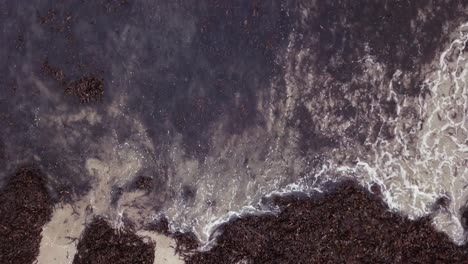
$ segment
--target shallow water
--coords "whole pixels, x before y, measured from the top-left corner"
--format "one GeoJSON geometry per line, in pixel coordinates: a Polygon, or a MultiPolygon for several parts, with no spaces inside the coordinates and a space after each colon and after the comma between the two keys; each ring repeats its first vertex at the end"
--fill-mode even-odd
{"type": "Polygon", "coordinates": [[[36,162],[48,176],[50,190],[59,199],[58,193],[65,190],[72,204],[57,208],[53,219],[45,229],[43,248],[59,247],[72,256],[75,248],[65,237],[70,233],[78,237],[85,223],[95,215],[107,216],[118,227],[128,218],[139,227],[165,215],[174,229],[192,231],[206,243],[216,225],[243,211],[256,212],[272,209],[259,203],[263,197],[273,193],[320,191],[324,183],[354,177],[365,186],[379,185],[389,207],[413,218],[434,214],[434,224],[458,243],[465,243],[465,233],[460,221],[460,214],[466,200],[467,125],[465,44],[468,38],[468,26],[462,20],[467,8],[451,1],[438,8],[424,1],[376,3],[369,1],[345,1],[330,3],[323,1],[289,1],[271,2],[233,1],[226,3],[211,1],[182,2],[142,1],[129,3],[97,1],[58,4],[53,1],[36,1],[34,7],[12,2],[0,4],[2,72],[0,102],[2,172],[3,179],[20,164],[36,162]],[[46,61],[64,72],[69,82],[94,73],[103,76],[105,89],[102,102],[81,103],[40,69],[46,61]],[[131,187],[135,178],[144,175],[152,178],[152,192],[136,191],[131,187]],[[433,205],[440,196],[451,200],[447,210],[435,210],[433,205]]]}

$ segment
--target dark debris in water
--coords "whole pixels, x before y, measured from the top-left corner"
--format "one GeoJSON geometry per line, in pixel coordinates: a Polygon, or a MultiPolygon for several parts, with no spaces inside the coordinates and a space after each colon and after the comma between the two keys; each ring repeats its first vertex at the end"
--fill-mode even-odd
{"type": "Polygon", "coordinates": [[[73,81],[69,81],[63,69],[61,69],[52,65],[47,61],[42,64],[41,69],[42,73],[52,79],[65,89],[65,92],[70,95],[77,97],[82,103],[87,103],[92,102],[101,101],[104,94],[104,79],[100,76],[96,74],[84,76],[78,79],[73,81]]]}
{"type": "Polygon", "coordinates": [[[45,180],[40,172],[32,168],[25,167],[18,170],[14,176],[9,181],[0,193],[0,263],[5,264],[24,264],[33,263],[38,255],[40,246],[42,227],[50,220],[53,210],[53,206],[45,185],[45,180]]]}
{"type": "Polygon", "coordinates": [[[45,61],[42,65],[41,69],[43,73],[62,85],[66,85],[66,77],[64,71],[51,65],[48,61],[45,61]]]}
{"type": "Polygon", "coordinates": [[[103,218],[96,218],[85,230],[77,247],[77,253],[74,258],[73,264],[86,264],[91,263],[102,264],[127,264],[131,263],[138,264],[152,264],[154,261],[155,244],[151,242],[147,243],[141,238],[128,229],[118,230],[112,228],[103,218]]]}
{"type": "Polygon", "coordinates": [[[88,76],[80,79],[76,81],[71,82],[66,91],[67,93],[75,96],[79,98],[81,102],[86,103],[96,101],[100,101],[104,93],[104,87],[102,78],[97,76],[88,76]]]}
{"type": "Polygon", "coordinates": [[[39,23],[50,31],[58,33],[65,33],[70,36],[72,31],[71,26],[74,18],[73,18],[72,14],[68,12],[66,13],[60,10],[54,9],[50,9],[44,14],[38,14],[39,23]]]}
{"type": "Polygon", "coordinates": [[[137,177],[133,183],[130,189],[135,190],[140,190],[144,191],[149,192],[152,190],[153,186],[153,178],[146,176],[141,175],[137,177]]]}
{"type": "MultiPolygon", "coordinates": [[[[323,197],[309,198],[293,196],[287,197],[277,197],[273,200],[283,211],[277,215],[246,216],[219,227],[222,234],[218,237],[216,245],[208,252],[187,251],[183,253],[188,264],[256,263],[468,263],[468,250],[466,246],[461,247],[453,244],[445,234],[435,231],[429,218],[412,221],[395,213],[390,212],[380,199],[350,182],[345,182],[323,197]]],[[[181,244],[177,248],[184,248],[181,244]]]]}

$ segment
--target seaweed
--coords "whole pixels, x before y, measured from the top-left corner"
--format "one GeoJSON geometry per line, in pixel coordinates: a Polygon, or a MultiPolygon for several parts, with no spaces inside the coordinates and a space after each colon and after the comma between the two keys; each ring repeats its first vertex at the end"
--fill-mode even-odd
{"type": "Polygon", "coordinates": [[[53,66],[46,60],[41,67],[41,71],[44,75],[49,77],[59,84],[59,86],[63,88],[67,94],[77,97],[82,103],[87,103],[92,102],[101,101],[104,93],[104,79],[100,76],[96,74],[84,76],[78,79],[70,82],[65,73],[62,69],[53,66]]]}
{"type": "Polygon", "coordinates": [[[53,210],[53,204],[47,191],[44,176],[36,169],[29,167],[24,167],[19,169],[13,177],[12,176],[0,193],[0,263],[5,264],[11,263],[15,264],[19,263],[24,264],[33,263],[38,255],[40,246],[42,227],[50,220],[53,210]]]}
{"type": "Polygon", "coordinates": [[[146,242],[135,234],[129,229],[124,229],[118,230],[111,227],[105,219],[98,217],[93,220],[84,231],[77,247],[77,251],[72,264],[98,263],[107,264],[107,263],[118,264],[126,264],[130,263],[139,264],[152,264],[154,260],[155,246],[155,242],[146,242]]]}
{"type": "MultiPolygon", "coordinates": [[[[428,216],[414,221],[390,211],[379,196],[372,194],[351,182],[344,182],[322,197],[287,196],[273,198],[274,203],[282,209],[278,215],[244,216],[223,225],[217,230],[222,233],[217,239],[216,244],[211,250],[204,252],[194,251],[192,247],[182,253],[187,264],[232,263],[398,263],[468,263],[468,251],[466,246],[457,246],[444,234],[435,230],[428,216]]],[[[180,239],[177,244],[186,242],[180,239]]],[[[184,248],[183,244],[177,248],[184,248]]]]}

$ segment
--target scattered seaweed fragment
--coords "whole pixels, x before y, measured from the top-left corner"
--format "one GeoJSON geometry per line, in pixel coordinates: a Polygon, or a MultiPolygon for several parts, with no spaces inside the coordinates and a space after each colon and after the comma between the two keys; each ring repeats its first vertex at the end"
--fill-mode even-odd
{"type": "Polygon", "coordinates": [[[103,79],[99,77],[95,76],[88,76],[79,79],[70,83],[66,90],[67,93],[75,96],[79,98],[81,102],[86,103],[96,101],[100,101],[104,93],[103,79]]]}
{"type": "Polygon", "coordinates": [[[104,93],[104,82],[103,78],[97,75],[91,75],[82,77],[74,81],[70,81],[71,78],[67,78],[67,76],[63,70],[59,68],[52,65],[46,60],[41,67],[41,71],[43,75],[47,76],[52,79],[62,87],[65,91],[68,94],[79,98],[82,103],[87,103],[91,102],[100,101],[104,93]]]}
{"type": "Polygon", "coordinates": [[[70,39],[72,34],[72,25],[74,19],[70,12],[66,12],[63,10],[53,9],[49,9],[45,15],[38,14],[38,18],[40,25],[44,26],[48,30],[52,32],[59,33],[65,33],[66,37],[70,39]]]}
{"type": "Polygon", "coordinates": [[[45,61],[42,65],[41,69],[43,73],[51,78],[57,82],[62,85],[65,85],[66,83],[66,77],[63,71],[63,70],[60,69],[53,66],[47,61],[45,61]]]}
{"type": "Polygon", "coordinates": [[[115,264],[126,264],[130,263],[137,264],[152,264],[154,261],[155,243],[151,242],[146,242],[135,234],[129,229],[117,230],[113,228],[102,218],[96,218],[85,230],[77,246],[77,252],[72,263],[77,264],[99,263],[106,264],[110,263],[115,264]]]}
{"type": "Polygon", "coordinates": [[[50,220],[53,210],[53,206],[45,185],[45,180],[42,174],[38,171],[34,169],[25,167],[18,170],[14,176],[9,181],[0,193],[0,263],[5,264],[16,264],[20,263],[24,264],[33,263],[38,255],[40,246],[42,227],[50,220]]]}
{"type": "MultiPolygon", "coordinates": [[[[188,250],[183,254],[187,264],[234,263],[468,263],[468,246],[456,246],[445,234],[435,231],[428,217],[413,221],[389,211],[381,199],[351,182],[344,182],[324,196],[315,198],[291,196],[287,197],[276,197],[273,202],[283,209],[278,215],[244,216],[220,227],[220,235],[215,246],[207,252],[188,250]]],[[[178,245],[179,249],[184,249],[184,245],[178,245]]],[[[183,239],[177,243],[185,243],[183,239]]]]}

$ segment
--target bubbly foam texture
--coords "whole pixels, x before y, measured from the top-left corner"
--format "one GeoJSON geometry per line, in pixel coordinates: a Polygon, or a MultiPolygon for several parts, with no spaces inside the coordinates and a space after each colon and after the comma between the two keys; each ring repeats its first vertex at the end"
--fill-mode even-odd
{"type": "MultiPolygon", "coordinates": [[[[388,96],[397,101],[397,116],[386,120],[394,129],[394,138],[390,140],[379,137],[374,143],[365,142],[371,146],[370,151],[360,153],[355,165],[338,165],[336,160],[330,159],[319,175],[330,180],[335,180],[341,176],[346,177],[353,176],[370,189],[372,184],[378,184],[389,207],[413,219],[433,213],[436,200],[442,197],[448,198],[450,203],[446,210],[437,210],[434,214],[434,224],[440,230],[447,233],[458,244],[465,243],[465,233],[460,221],[461,209],[466,205],[467,193],[466,189],[468,173],[466,167],[468,156],[467,117],[467,98],[468,94],[466,84],[467,63],[464,52],[468,37],[468,23],[459,27],[459,35],[441,55],[437,71],[428,74],[424,84],[428,91],[412,101],[394,92],[390,82],[388,96]],[[420,119],[414,127],[414,120],[409,120],[403,111],[414,106],[420,119]]],[[[305,190],[318,189],[313,185],[299,182],[288,185],[281,193],[305,190]]],[[[393,77],[397,77],[401,72],[397,71],[393,77]]]]}
{"type": "MultiPolygon", "coordinates": [[[[194,224],[202,227],[203,232],[196,232],[203,242],[219,224],[241,214],[245,210],[251,213],[263,211],[260,207],[241,207],[251,202],[256,203],[261,196],[294,192],[320,191],[323,183],[340,180],[345,177],[353,177],[370,189],[373,184],[379,185],[385,201],[391,209],[402,213],[413,219],[433,214],[435,227],[448,234],[458,244],[465,242],[465,233],[460,221],[461,208],[465,206],[466,198],[467,174],[466,163],[468,159],[467,134],[467,118],[466,62],[464,51],[468,36],[468,24],[463,24],[459,29],[459,35],[441,55],[435,71],[428,71],[424,86],[428,91],[414,98],[409,98],[394,91],[391,82],[382,84],[380,96],[396,102],[396,116],[383,119],[392,129],[393,138],[387,139],[379,134],[376,141],[366,140],[364,147],[334,149],[321,167],[308,171],[310,167],[307,160],[294,154],[289,156],[272,151],[267,154],[265,164],[259,166],[264,168],[264,174],[259,176],[262,180],[249,181],[245,187],[234,177],[229,184],[231,192],[223,203],[225,210],[230,212],[221,217],[211,212],[199,213],[187,227],[194,224]],[[298,180],[292,181],[287,173],[271,176],[271,171],[285,171],[280,162],[293,166],[296,171],[305,175],[298,180]],[[447,197],[450,202],[447,209],[441,210],[434,208],[437,198],[447,197]],[[245,198],[244,203],[232,199],[236,193],[242,193],[245,198]],[[342,159],[344,153],[353,159],[342,159]],[[251,191],[252,186],[256,186],[257,191],[251,191]],[[271,162],[279,158],[278,163],[271,162]]],[[[284,120],[291,114],[296,104],[291,101],[299,100],[301,94],[293,76],[295,72],[289,72],[285,79],[291,79],[286,88],[287,100],[281,105],[274,105],[282,110],[284,120]]],[[[367,65],[367,78],[379,78],[379,72],[385,66],[377,64],[371,56],[363,58],[362,63],[367,65]]],[[[269,126],[270,132],[277,128],[278,135],[293,134],[294,130],[285,132],[284,122],[270,118],[269,126]]],[[[310,75],[301,81],[312,83],[316,80],[310,75]]],[[[224,195],[224,191],[218,192],[205,192],[212,196],[224,195]]],[[[397,80],[402,71],[396,71],[392,80],[397,80]]],[[[301,51],[295,55],[301,58],[307,51],[301,51]]],[[[290,146],[295,144],[291,136],[290,146]]],[[[177,213],[173,219],[181,219],[177,213]]],[[[205,175],[200,182],[208,179],[205,175]]],[[[339,131],[341,127],[333,127],[339,131]]]]}

